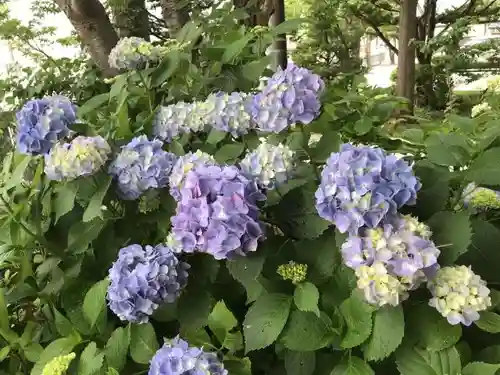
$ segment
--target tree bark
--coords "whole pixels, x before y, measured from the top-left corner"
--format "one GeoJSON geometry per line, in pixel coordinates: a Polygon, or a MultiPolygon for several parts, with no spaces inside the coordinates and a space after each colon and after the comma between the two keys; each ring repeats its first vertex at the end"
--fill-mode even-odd
{"type": "Polygon", "coordinates": [[[186,6],[179,7],[176,0],[160,0],[160,4],[162,11],[162,15],[165,22],[167,26],[170,36],[173,37],[189,20],[189,8],[186,6]]]}
{"type": "Polygon", "coordinates": [[[111,23],[102,4],[97,0],[54,0],[55,2],[67,16],[83,42],[87,47],[92,58],[96,64],[103,72],[104,76],[114,76],[117,72],[109,66],[108,57],[111,50],[118,42],[118,36],[111,23]]]}
{"type": "Polygon", "coordinates": [[[145,4],[145,0],[109,0],[108,3],[111,8],[116,29],[120,38],[134,36],[143,38],[149,41],[150,33],[148,14],[145,4]]]}
{"type": "Polygon", "coordinates": [[[413,111],[414,94],[415,84],[415,46],[413,42],[416,36],[416,28],[417,18],[416,13],[418,0],[402,0],[401,5],[399,32],[398,74],[397,81],[396,92],[398,96],[406,98],[409,103],[409,110],[413,111]]]}
{"type": "Polygon", "coordinates": [[[263,26],[268,26],[270,17],[274,7],[273,0],[233,0],[233,5],[237,8],[245,9],[245,11],[249,14],[248,18],[241,22],[248,27],[253,27],[258,25],[263,26]]]}
{"type": "MultiPolygon", "coordinates": [[[[280,66],[282,69],[286,69],[287,63],[287,45],[286,34],[281,34],[276,36],[271,46],[271,51],[273,59],[273,67],[276,71],[280,66]]],[[[285,21],[285,9],[284,0],[273,0],[273,11],[269,20],[269,26],[274,27],[285,21]]]]}

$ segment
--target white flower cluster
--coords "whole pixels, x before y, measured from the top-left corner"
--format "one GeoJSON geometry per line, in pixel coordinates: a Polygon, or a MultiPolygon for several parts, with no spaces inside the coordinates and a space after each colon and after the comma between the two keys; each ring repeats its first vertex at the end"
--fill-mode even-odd
{"type": "Polygon", "coordinates": [[[490,105],[486,102],[480,104],[478,104],[472,107],[471,112],[471,116],[474,118],[484,113],[490,112],[492,110],[491,109],[490,105]]]}

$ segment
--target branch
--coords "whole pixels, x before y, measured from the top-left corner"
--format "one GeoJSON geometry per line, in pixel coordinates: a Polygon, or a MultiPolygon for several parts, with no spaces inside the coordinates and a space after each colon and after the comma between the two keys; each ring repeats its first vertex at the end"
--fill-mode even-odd
{"type": "Polygon", "coordinates": [[[354,11],[355,15],[362,20],[368,24],[374,31],[378,37],[382,39],[382,40],[392,52],[398,55],[399,51],[384,34],[378,27],[376,24],[366,17],[364,16],[360,13],[356,11],[354,11]]]}

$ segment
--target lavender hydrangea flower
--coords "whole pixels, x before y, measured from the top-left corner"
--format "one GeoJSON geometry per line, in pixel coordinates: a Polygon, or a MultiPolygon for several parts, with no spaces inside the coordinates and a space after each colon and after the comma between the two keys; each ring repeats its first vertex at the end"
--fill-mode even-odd
{"type": "Polygon", "coordinates": [[[146,136],[140,136],[135,138],[124,147],[110,166],[109,173],[115,177],[118,183],[118,188],[120,193],[124,199],[131,200],[137,199],[145,192],[150,189],[159,188],[163,188],[167,186],[170,172],[176,160],[176,155],[162,150],[163,141],[157,140],[149,141],[146,136]]]}
{"type": "Polygon", "coordinates": [[[67,98],[63,96],[54,96],[41,99],[34,99],[27,102],[20,111],[16,112],[17,126],[17,147],[18,151],[24,154],[33,155],[47,154],[55,143],[59,140],[66,137],[70,134],[69,126],[76,122],[76,106],[67,98]]]}
{"type": "Polygon", "coordinates": [[[252,125],[250,113],[249,115],[251,97],[246,94],[237,92],[233,92],[229,94],[222,92],[218,92],[208,96],[205,103],[209,110],[206,119],[206,124],[220,131],[231,133],[234,138],[247,134],[252,125]]]}
{"type": "Polygon", "coordinates": [[[287,181],[290,175],[294,164],[293,159],[294,153],[286,146],[281,144],[277,146],[268,143],[264,140],[261,140],[261,144],[254,150],[246,154],[240,165],[243,174],[249,178],[254,180],[261,188],[271,189],[278,185],[287,181]]]}
{"type": "Polygon", "coordinates": [[[78,136],[69,143],[57,144],[52,148],[49,154],[45,156],[45,173],[50,180],[60,181],[65,179],[71,180],[81,176],[85,176],[93,174],[103,167],[108,159],[108,155],[111,153],[111,149],[107,142],[101,136],[90,137],[78,136]]]}
{"type": "Polygon", "coordinates": [[[171,220],[173,225],[172,230],[175,239],[181,243],[184,252],[192,252],[196,251],[210,253],[216,260],[224,259],[256,250],[258,242],[263,236],[263,232],[258,220],[259,210],[256,204],[259,199],[264,201],[265,197],[260,191],[255,183],[245,178],[235,166],[198,166],[187,174],[184,185],[181,190],[181,197],[177,207],[176,214],[171,220]]]}
{"type": "Polygon", "coordinates": [[[136,37],[124,37],[118,41],[117,45],[110,52],[108,60],[111,67],[121,70],[127,70],[143,68],[147,62],[157,62],[161,57],[163,48],[154,46],[154,45],[142,38],[136,37]]]}
{"type": "Polygon", "coordinates": [[[279,70],[268,80],[267,84],[262,91],[254,96],[251,109],[252,118],[259,130],[266,132],[271,132],[278,133],[284,129],[296,123],[308,124],[312,121],[319,115],[321,106],[319,97],[324,88],[324,83],[320,77],[306,69],[297,67],[293,64],[289,63],[285,70],[279,70]]]}
{"type": "Polygon", "coordinates": [[[185,155],[178,158],[172,169],[169,179],[170,189],[170,193],[175,200],[180,200],[181,196],[180,191],[184,184],[187,175],[191,170],[203,165],[207,166],[216,165],[215,159],[210,155],[199,150],[194,153],[188,153],[185,155]]]}
{"type": "Polygon", "coordinates": [[[490,295],[490,291],[487,287],[485,282],[468,267],[464,266],[443,267],[438,271],[436,277],[428,282],[428,287],[434,297],[429,301],[429,305],[437,309],[440,314],[447,319],[451,325],[456,325],[461,323],[466,326],[470,326],[472,323],[480,318],[479,312],[485,310],[492,305],[490,295]]]}
{"type": "Polygon", "coordinates": [[[199,348],[191,346],[185,341],[177,337],[172,340],[168,340],[155,354],[152,359],[149,370],[148,375],[228,375],[228,371],[224,369],[223,365],[214,353],[206,352],[199,348]]]}
{"type": "Polygon", "coordinates": [[[189,264],[179,261],[169,247],[162,245],[158,245],[154,247],[148,245],[144,247],[134,244],[121,249],[117,260],[109,271],[110,284],[108,288],[107,298],[109,302],[110,309],[122,320],[138,323],[144,323],[148,321],[149,317],[160,304],[174,302],[187,283],[189,264]]]}
{"type": "Polygon", "coordinates": [[[420,189],[421,185],[407,162],[393,155],[387,155],[383,149],[362,146],[356,147],[349,144],[343,144],[340,152],[331,154],[321,175],[321,182],[316,194],[316,209],[321,217],[334,223],[340,232],[347,232],[356,233],[360,227],[367,226],[372,228],[378,226],[384,218],[394,217],[398,208],[416,203],[416,192],[420,189]]]}

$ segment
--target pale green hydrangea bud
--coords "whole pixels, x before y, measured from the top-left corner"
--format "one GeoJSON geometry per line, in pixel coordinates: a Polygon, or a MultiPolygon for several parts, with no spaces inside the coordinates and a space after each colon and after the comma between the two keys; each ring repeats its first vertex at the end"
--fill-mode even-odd
{"type": "Polygon", "coordinates": [[[76,356],[74,352],[69,354],[56,357],[46,364],[42,371],[42,375],[64,375],[68,369],[71,362],[76,356]]]}
{"type": "Polygon", "coordinates": [[[308,268],[307,264],[299,264],[293,261],[291,261],[286,264],[281,264],[283,265],[278,266],[277,273],[281,276],[283,280],[290,280],[294,284],[298,284],[306,280],[307,272],[307,268],[308,268]]]}
{"type": "Polygon", "coordinates": [[[429,302],[429,305],[435,308],[441,315],[447,319],[450,324],[456,325],[461,323],[469,327],[472,323],[480,318],[479,311],[483,311],[491,306],[490,290],[486,287],[486,282],[473,272],[469,267],[463,266],[443,267],[438,271],[435,278],[427,284],[433,296],[429,302]]]}
{"type": "Polygon", "coordinates": [[[462,197],[463,197],[464,206],[470,208],[483,211],[493,209],[500,209],[500,192],[490,189],[476,186],[474,183],[470,183],[464,190],[462,197]]]}
{"type": "Polygon", "coordinates": [[[490,106],[486,101],[485,103],[483,103],[473,106],[471,110],[471,116],[474,118],[484,113],[490,112],[492,110],[490,106]]]}

